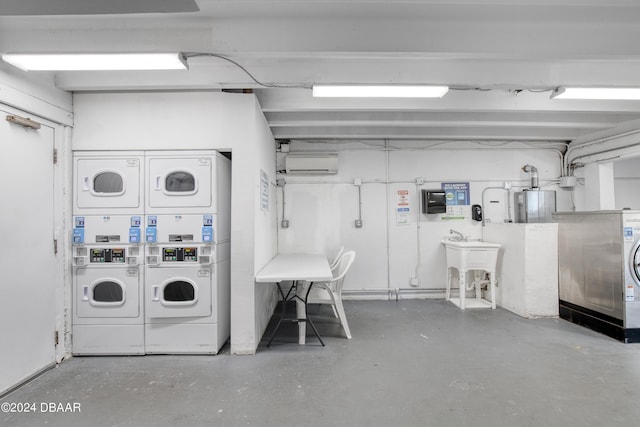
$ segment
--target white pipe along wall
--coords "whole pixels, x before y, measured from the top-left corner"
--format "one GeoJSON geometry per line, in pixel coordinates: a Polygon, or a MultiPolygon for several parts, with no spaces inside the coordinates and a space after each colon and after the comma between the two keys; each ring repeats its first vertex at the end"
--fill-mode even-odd
{"type": "Polygon", "coordinates": [[[640,156],[640,120],[636,120],[627,122],[620,126],[604,131],[593,133],[577,139],[570,144],[565,155],[565,171],[569,174],[572,164],[579,163],[585,164],[597,161],[606,161],[628,156],[635,154],[640,156]]]}
{"type": "MultiPolygon", "coordinates": [[[[434,148],[393,148],[367,143],[348,143],[343,147],[292,141],[289,148],[293,152],[339,152],[339,169],[336,175],[310,176],[279,174],[286,182],[286,218],[289,222],[288,227],[278,229],[278,246],[280,252],[296,251],[317,252],[331,255],[341,246],[356,250],[358,257],[345,281],[345,294],[352,298],[392,298],[401,295],[408,297],[442,297],[446,281],[445,253],[440,241],[453,229],[473,238],[483,238],[482,223],[471,220],[470,205],[483,203],[482,194],[485,189],[500,187],[503,196],[490,195],[493,209],[484,209],[494,217],[487,221],[502,223],[512,215],[510,207],[511,189],[528,188],[531,182],[529,174],[521,170],[522,165],[535,164],[539,171],[539,186],[557,191],[558,210],[568,210],[571,204],[570,190],[560,189],[557,184],[562,172],[562,162],[556,148],[547,149],[516,144],[500,148],[489,148],[476,143],[469,143],[462,147],[455,143],[434,148]],[[469,187],[468,204],[458,208],[459,216],[423,214],[420,209],[419,192],[423,189],[440,189],[443,183],[463,183],[469,187]],[[359,216],[357,199],[359,188],[362,196],[362,228],[356,228],[354,221],[359,216]],[[406,203],[406,214],[397,212],[398,203],[406,203]],[[353,185],[356,179],[360,186],[353,185]]],[[[285,153],[278,153],[278,166],[282,165],[285,153]]]]}

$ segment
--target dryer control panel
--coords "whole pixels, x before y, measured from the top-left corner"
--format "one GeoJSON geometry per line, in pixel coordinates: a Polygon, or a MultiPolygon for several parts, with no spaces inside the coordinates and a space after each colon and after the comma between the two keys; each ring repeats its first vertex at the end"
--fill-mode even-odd
{"type": "Polygon", "coordinates": [[[197,262],[198,258],[197,253],[197,247],[178,247],[176,248],[163,248],[163,262],[197,262]]]}
{"type": "Polygon", "coordinates": [[[124,248],[118,248],[106,249],[99,248],[95,249],[91,249],[89,254],[91,263],[125,263],[125,252],[126,252],[124,248]]]}

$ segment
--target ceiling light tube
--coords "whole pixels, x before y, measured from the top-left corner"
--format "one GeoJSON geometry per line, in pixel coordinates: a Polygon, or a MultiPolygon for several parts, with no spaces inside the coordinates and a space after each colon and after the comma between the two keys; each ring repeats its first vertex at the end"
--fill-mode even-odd
{"type": "Polygon", "coordinates": [[[447,86],[403,85],[314,85],[312,89],[313,97],[344,97],[348,98],[352,97],[357,98],[361,97],[376,98],[439,98],[445,95],[449,89],[447,86]]]}
{"type": "Polygon", "coordinates": [[[25,71],[108,71],[123,70],[127,71],[136,70],[183,70],[188,68],[185,57],[180,53],[64,53],[60,54],[56,53],[36,54],[10,53],[2,55],[2,60],[25,71]]]}
{"type": "Polygon", "coordinates": [[[554,99],[572,99],[595,100],[640,100],[640,88],[588,87],[560,87],[552,93],[551,98],[554,99]]]}

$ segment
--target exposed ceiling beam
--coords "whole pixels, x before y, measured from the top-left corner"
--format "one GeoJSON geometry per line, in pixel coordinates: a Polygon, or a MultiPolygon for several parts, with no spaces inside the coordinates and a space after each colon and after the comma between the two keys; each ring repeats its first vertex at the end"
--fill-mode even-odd
{"type": "Polygon", "coordinates": [[[354,110],[373,111],[401,110],[406,111],[424,111],[493,112],[585,112],[638,114],[640,110],[640,101],[594,101],[582,102],[574,100],[551,100],[548,92],[526,92],[514,93],[502,90],[480,91],[451,91],[440,99],[392,99],[378,100],[323,98],[312,98],[310,90],[300,89],[274,90],[270,89],[256,90],[264,112],[292,111],[350,111],[354,110]]]}
{"type": "Polygon", "coordinates": [[[196,0],[114,0],[102,1],[80,0],[3,0],[0,9],[0,14],[5,16],[18,15],[84,15],[109,14],[165,13],[194,12],[199,10],[196,0]]]}
{"type": "Polygon", "coordinates": [[[321,123],[327,126],[400,126],[431,127],[453,126],[458,127],[480,126],[543,127],[564,128],[603,129],[618,125],[620,122],[637,119],[639,114],[616,114],[569,112],[541,112],[537,113],[523,112],[500,113],[482,112],[467,113],[459,112],[413,111],[308,111],[303,112],[293,110],[282,112],[267,112],[266,115],[271,127],[305,126],[316,123],[321,123]]]}
{"type": "Polygon", "coordinates": [[[304,127],[279,127],[272,129],[275,138],[282,139],[407,139],[434,140],[501,140],[516,141],[520,140],[539,141],[570,141],[582,135],[574,129],[566,129],[530,128],[522,127],[518,128],[488,127],[481,126],[477,127],[451,128],[445,127],[414,127],[410,126],[400,127],[375,127],[367,126],[329,127],[320,124],[304,127]]]}

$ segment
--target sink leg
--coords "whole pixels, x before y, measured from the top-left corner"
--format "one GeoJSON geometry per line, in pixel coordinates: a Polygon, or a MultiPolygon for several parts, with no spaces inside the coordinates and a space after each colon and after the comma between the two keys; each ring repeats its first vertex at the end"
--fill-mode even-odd
{"type": "Polygon", "coordinates": [[[450,300],[451,282],[452,276],[451,269],[449,266],[447,269],[447,279],[445,295],[445,300],[448,301],[450,300]]]}
{"type": "Polygon", "coordinates": [[[480,301],[482,299],[481,282],[481,275],[482,271],[480,270],[476,270],[475,269],[474,274],[475,294],[476,300],[480,301]]]}
{"type": "Polygon", "coordinates": [[[489,272],[490,276],[490,283],[489,285],[490,289],[491,307],[492,309],[496,309],[495,287],[496,286],[495,271],[491,271],[489,272]]]}

